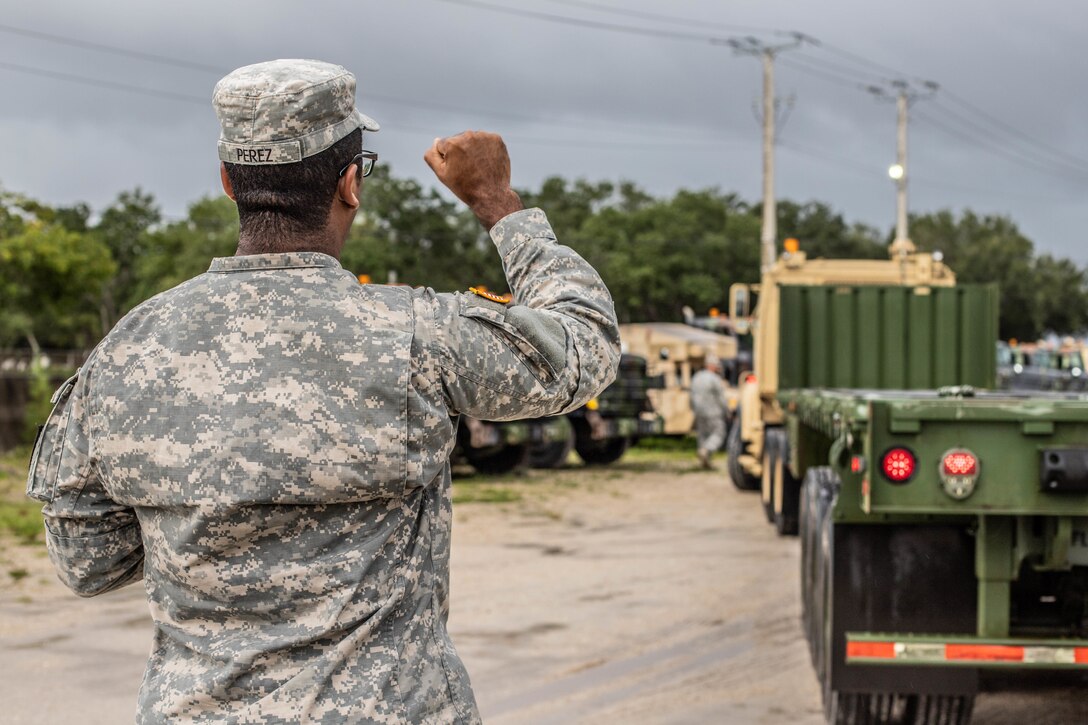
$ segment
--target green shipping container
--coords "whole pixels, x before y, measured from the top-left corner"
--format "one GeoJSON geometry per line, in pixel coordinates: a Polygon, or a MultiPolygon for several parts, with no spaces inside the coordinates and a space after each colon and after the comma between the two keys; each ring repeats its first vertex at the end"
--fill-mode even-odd
{"type": "Polygon", "coordinates": [[[948,287],[860,286],[784,286],[779,287],[781,305],[779,367],[779,389],[816,388],[925,389],[967,384],[979,388],[995,387],[996,365],[995,345],[998,332],[998,293],[994,285],[964,285],[948,287]]]}

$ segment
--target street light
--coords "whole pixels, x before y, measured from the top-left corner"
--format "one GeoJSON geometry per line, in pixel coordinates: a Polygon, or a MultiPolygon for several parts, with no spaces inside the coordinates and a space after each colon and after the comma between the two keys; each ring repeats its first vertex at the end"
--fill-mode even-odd
{"type": "Polygon", "coordinates": [[[897,181],[901,180],[904,176],[905,171],[902,165],[898,163],[891,165],[888,170],[888,174],[891,179],[897,181]]]}

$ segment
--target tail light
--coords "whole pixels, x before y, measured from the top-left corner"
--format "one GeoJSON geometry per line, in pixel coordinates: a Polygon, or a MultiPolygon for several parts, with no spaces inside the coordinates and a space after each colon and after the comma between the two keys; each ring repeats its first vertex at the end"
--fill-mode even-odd
{"type": "Polygon", "coordinates": [[[900,484],[908,482],[914,475],[916,468],[916,458],[912,451],[903,447],[897,447],[888,450],[881,459],[882,474],[893,483],[900,484]]]}
{"type": "Polygon", "coordinates": [[[948,450],[942,457],[939,469],[939,476],[943,491],[953,499],[962,500],[970,496],[975,489],[978,480],[980,469],[980,463],[976,455],[969,450],[962,448],[948,450]]]}

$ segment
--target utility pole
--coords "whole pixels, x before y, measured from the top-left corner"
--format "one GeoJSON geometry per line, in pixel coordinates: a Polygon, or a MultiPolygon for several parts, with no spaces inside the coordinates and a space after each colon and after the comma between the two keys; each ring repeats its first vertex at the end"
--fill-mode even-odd
{"type": "Polygon", "coordinates": [[[774,178],[774,167],[775,126],[777,111],[777,101],[774,88],[774,61],[777,54],[800,46],[807,39],[802,34],[794,34],[794,39],[790,42],[773,46],[765,44],[756,38],[730,39],[727,44],[739,55],[761,56],[763,69],[763,93],[761,118],[763,130],[762,148],[763,190],[761,241],[761,270],[766,273],[773,265],[776,257],[777,217],[774,178]]]}
{"type": "Polygon", "coordinates": [[[897,113],[897,164],[899,171],[896,181],[896,198],[897,202],[896,225],[896,241],[909,239],[907,207],[907,147],[908,97],[905,84],[901,84],[896,97],[897,113]]]}
{"type": "Polygon", "coordinates": [[[933,81],[922,81],[919,88],[904,80],[895,80],[890,82],[891,91],[882,86],[868,86],[867,90],[880,100],[894,100],[896,104],[897,120],[896,163],[889,168],[889,176],[896,182],[896,232],[892,250],[901,255],[905,255],[914,249],[909,239],[907,189],[908,184],[907,133],[910,106],[916,101],[932,97],[940,87],[933,81]]]}

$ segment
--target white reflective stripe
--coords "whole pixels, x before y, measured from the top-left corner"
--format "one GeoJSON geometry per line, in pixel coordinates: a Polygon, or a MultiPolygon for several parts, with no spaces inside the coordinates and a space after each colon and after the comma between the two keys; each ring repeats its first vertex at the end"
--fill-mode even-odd
{"type": "Polygon", "coordinates": [[[1024,651],[1023,661],[1027,663],[1041,663],[1072,664],[1076,664],[1076,653],[1074,648],[1064,647],[1025,646],[1024,651]]]}
{"type": "Polygon", "coordinates": [[[896,659],[914,660],[921,661],[943,661],[945,658],[945,645],[940,643],[895,643],[894,647],[896,659]]]}

